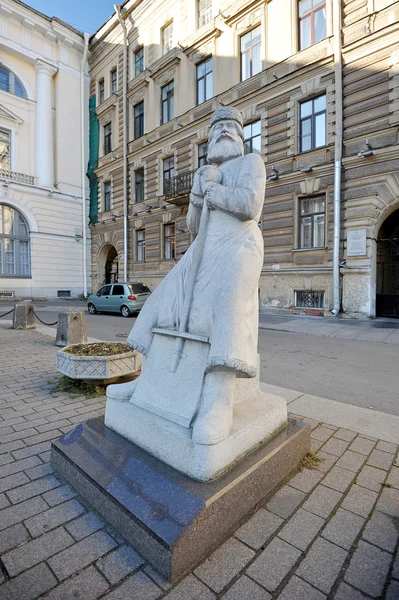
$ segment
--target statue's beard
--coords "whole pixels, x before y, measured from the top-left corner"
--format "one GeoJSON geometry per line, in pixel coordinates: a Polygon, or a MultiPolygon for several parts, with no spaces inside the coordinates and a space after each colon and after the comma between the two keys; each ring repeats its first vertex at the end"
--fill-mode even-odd
{"type": "Polygon", "coordinates": [[[209,143],[207,157],[209,163],[218,165],[226,161],[243,155],[244,151],[243,141],[240,138],[236,140],[230,137],[213,139],[209,143]]]}

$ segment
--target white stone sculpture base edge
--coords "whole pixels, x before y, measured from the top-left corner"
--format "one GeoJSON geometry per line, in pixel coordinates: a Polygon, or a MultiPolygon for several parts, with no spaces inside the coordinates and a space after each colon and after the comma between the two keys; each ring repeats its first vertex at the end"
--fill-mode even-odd
{"type": "Polygon", "coordinates": [[[200,445],[193,442],[191,438],[192,430],[175,424],[130,403],[107,399],[105,418],[105,425],[169,465],[192,478],[201,481],[207,481],[213,479],[231,466],[241,458],[270,437],[287,423],[287,411],[285,399],[262,391],[262,383],[259,391],[251,398],[235,404],[233,427],[229,437],[214,445],[200,445]]]}

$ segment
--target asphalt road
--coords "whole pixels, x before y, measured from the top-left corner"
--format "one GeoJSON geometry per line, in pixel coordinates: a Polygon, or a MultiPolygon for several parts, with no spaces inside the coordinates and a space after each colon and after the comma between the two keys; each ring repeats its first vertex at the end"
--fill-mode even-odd
{"type": "MultiPolygon", "coordinates": [[[[377,410],[399,416],[399,346],[374,342],[350,340],[267,330],[259,330],[259,351],[261,358],[261,380],[271,384],[363,407],[372,407],[377,410]]],[[[86,313],[85,317],[88,336],[104,340],[117,340],[124,341],[134,322],[135,318],[124,318],[119,315],[104,314],[90,315],[86,313]]],[[[57,318],[57,312],[64,307],[72,308],[71,304],[50,303],[42,306],[36,305],[36,312],[44,322],[54,322],[57,318]]],[[[74,303],[72,307],[85,309],[85,303],[74,303]]],[[[7,311],[7,304],[1,303],[0,313],[7,311]]]]}

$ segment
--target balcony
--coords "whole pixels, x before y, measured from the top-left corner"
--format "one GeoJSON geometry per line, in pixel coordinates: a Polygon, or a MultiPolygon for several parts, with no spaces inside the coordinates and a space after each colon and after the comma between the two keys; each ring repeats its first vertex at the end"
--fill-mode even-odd
{"type": "Polygon", "coordinates": [[[177,205],[183,205],[188,203],[188,197],[191,191],[195,170],[191,171],[186,171],[175,176],[169,179],[164,180],[163,190],[164,192],[164,198],[170,203],[177,205]]]}
{"type": "Polygon", "coordinates": [[[34,184],[34,177],[29,175],[24,174],[8,170],[9,169],[0,168],[0,180],[15,182],[32,185],[34,184]]]}

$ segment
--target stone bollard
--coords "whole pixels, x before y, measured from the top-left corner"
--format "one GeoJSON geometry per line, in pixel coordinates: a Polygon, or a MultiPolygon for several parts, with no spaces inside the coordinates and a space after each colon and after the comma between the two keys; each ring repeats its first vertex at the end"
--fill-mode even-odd
{"type": "Polygon", "coordinates": [[[35,321],[35,317],[33,311],[33,304],[27,303],[23,303],[14,305],[13,324],[13,329],[34,329],[36,326],[35,321]]]}
{"type": "Polygon", "coordinates": [[[84,316],[84,312],[82,311],[72,309],[58,313],[58,324],[55,345],[63,347],[72,344],[86,343],[87,341],[86,328],[84,316]]]}

